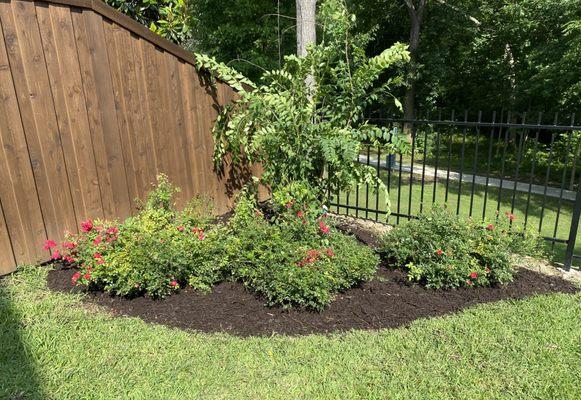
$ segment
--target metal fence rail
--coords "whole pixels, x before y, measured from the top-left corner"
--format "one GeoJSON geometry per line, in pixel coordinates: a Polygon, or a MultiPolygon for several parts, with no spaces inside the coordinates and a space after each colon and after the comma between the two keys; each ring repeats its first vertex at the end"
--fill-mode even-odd
{"type": "Polygon", "coordinates": [[[415,217],[435,204],[445,204],[457,214],[474,218],[494,218],[498,213],[509,212],[517,216],[517,223],[536,229],[547,241],[556,261],[562,262],[566,268],[570,267],[581,251],[581,242],[577,243],[581,205],[581,173],[577,165],[581,156],[581,126],[576,126],[574,114],[562,125],[556,115],[552,124],[544,122],[542,114],[535,115],[534,122],[524,113],[494,113],[486,120],[481,112],[471,119],[467,111],[459,118],[452,112],[449,119],[443,119],[440,112],[438,119],[423,118],[419,119],[377,118],[370,121],[396,130],[408,132],[411,139],[411,152],[407,154],[387,154],[380,148],[366,147],[359,156],[359,162],[374,167],[388,188],[391,207],[387,208],[385,196],[367,185],[355,187],[348,191],[333,194],[331,205],[335,212],[397,224],[415,217]]]}

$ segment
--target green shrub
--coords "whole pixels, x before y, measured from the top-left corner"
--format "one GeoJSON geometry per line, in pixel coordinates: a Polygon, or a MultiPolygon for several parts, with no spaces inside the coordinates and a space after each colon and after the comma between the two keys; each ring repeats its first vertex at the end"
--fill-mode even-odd
{"type": "Polygon", "coordinates": [[[177,212],[173,206],[173,196],[177,190],[170,184],[165,176],[160,175],[156,189],[151,192],[138,215],[128,218],[122,225],[104,221],[83,221],[80,235],[70,235],[63,245],[63,258],[65,262],[77,264],[81,269],[73,278],[74,283],[93,286],[120,295],[134,295],[146,293],[156,297],[162,297],[188,284],[197,289],[206,291],[211,289],[214,284],[223,278],[223,271],[227,260],[223,251],[222,237],[225,233],[224,228],[216,227],[208,230],[208,216],[203,209],[201,200],[195,200],[188,205],[183,212],[177,212]]]}
{"type": "Polygon", "coordinates": [[[371,279],[376,271],[379,260],[376,254],[366,246],[359,244],[355,238],[342,234],[332,227],[325,215],[306,205],[290,200],[279,215],[273,220],[266,220],[248,195],[243,197],[236,209],[231,228],[233,233],[228,242],[231,273],[234,278],[241,281],[248,287],[264,296],[268,305],[278,305],[286,308],[296,306],[320,310],[332,301],[335,293],[371,279]]]}
{"type": "Polygon", "coordinates": [[[541,241],[538,235],[532,231],[514,227],[514,215],[507,213],[498,215],[494,222],[484,221],[478,222],[456,216],[441,208],[435,208],[429,212],[421,215],[419,219],[410,221],[395,228],[381,238],[380,252],[396,266],[403,266],[407,269],[409,279],[424,283],[428,288],[444,289],[502,284],[512,281],[514,272],[512,261],[512,253],[536,256],[540,255],[541,241]]]}

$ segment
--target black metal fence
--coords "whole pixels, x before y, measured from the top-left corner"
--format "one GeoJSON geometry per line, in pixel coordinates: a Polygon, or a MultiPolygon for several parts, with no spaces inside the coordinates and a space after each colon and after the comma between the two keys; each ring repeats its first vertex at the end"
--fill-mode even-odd
{"type": "Polygon", "coordinates": [[[577,165],[581,156],[581,126],[576,126],[574,114],[566,123],[560,123],[556,115],[551,123],[543,122],[543,114],[536,115],[534,122],[524,113],[494,113],[486,120],[481,112],[472,117],[467,111],[459,117],[453,112],[445,119],[440,112],[436,118],[427,117],[411,120],[388,118],[377,118],[372,121],[394,130],[405,130],[411,137],[411,152],[407,154],[382,154],[381,148],[368,147],[359,156],[359,161],[374,167],[388,188],[389,198],[368,185],[356,187],[349,191],[333,195],[331,207],[335,212],[396,224],[414,217],[435,204],[445,204],[459,215],[477,218],[488,218],[502,212],[510,212],[516,216],[516,223],[535,227],[548,242],[548,246],[556,261],[562,262],[567,269],[581,259],[581,241],[577,242],[581,209],[581,172],[577,165]]]}

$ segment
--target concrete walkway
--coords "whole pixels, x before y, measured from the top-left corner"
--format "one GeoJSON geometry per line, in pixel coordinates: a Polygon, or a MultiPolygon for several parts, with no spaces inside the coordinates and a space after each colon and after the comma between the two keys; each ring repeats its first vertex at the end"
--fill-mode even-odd
{"type": "MultiPolygon", "coordinates": [[[[560,188],[526,183],[524,182],[516,182],[516,191],[527,193],[531,190],[531,194],[543,196],[546,189],[546,196],[559,199],[561,197],[566,200],[575,201],[576,196],[576,192],[568,190],[561,190],[560,188]]],[[[515,181],[507,180],[489,177],[488,180],[488,186],[511,191],[515,190],[515,181]]],[[[484,176],[463,173],[461,179],[463,183],[474,183],[480,185],[487,186],[487,178],[484,176]]],[[[432,179],[436,173],[435,168],[425,165],[425,176],[432,179]]],[[[437,174],[437,179],[446,179],[448,175],[447,170],[438,169],[437,174]]],[[[459,181],[461,173],[450,171],[449,176],[449,180],[459,181]]],[[[414,165],[413,172],[414,175],[422,175],[423,171],[422,165],[418,166],[414,165]]],[[[401,169],[402,173],[411,174],[411,165],[402,164],[401,169]]],[[[370,165],[376,167],[377,165],[377,156],[370,156],[369,161],[370,165]]],[[[382,160],[379,164],[381,169],[389,169],[386,160],[382,160]]],[[[367,164],[367,155],[359,155],[359,162],[367,164]]],[[[399,163],[395,163],[391,170],[398,172],[400,168],[399,163]]]]}

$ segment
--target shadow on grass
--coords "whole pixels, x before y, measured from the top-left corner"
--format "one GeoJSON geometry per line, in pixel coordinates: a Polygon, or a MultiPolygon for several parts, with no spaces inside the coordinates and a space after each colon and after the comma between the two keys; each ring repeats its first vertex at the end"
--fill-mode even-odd
{"type": "Polygon", "coordinates": [[[1,285],[6,284],[0,280],[0,398],[9,400],[32,399],[42,399],[46,398],[40,387],[40,383],[36,372],[36,368],[23,339],[25,327],[20,316],[15,308],[9,293],[6,288],[1,285]]]}

